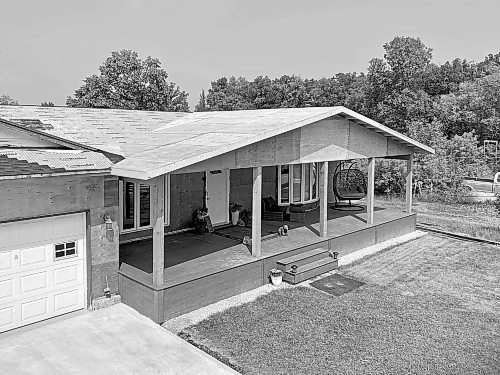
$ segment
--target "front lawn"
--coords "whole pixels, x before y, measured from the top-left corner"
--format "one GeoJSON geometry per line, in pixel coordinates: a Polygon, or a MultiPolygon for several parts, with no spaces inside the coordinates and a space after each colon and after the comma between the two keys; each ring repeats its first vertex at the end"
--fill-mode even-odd
{"type": "Polygon", "coordinates": [[[341,274],[367,283],[346,295],[335,297],[307,286],[279,289],[252,302],[217,314],[183,331],[182,336],[246,374],[500,374],[500,248],[488,245],[469,243],[429,235],[420,239],[387,250],[339,270],[341,274]]]}
{"type": "MultiPolygon", "coordinates": [[[[488,239],[500,242],[500,217],[496,210],[494,205],[490,203],[484,203],[450,204],[439,202],[430,202],[414,199],[413,209],[417,214],[417,222],[423,224],[431,225],[442,230],[470,235],[475,237],[488,239]]],[[[404,199],[398,198],[390,198],[379,195],[376,199],[376,204],[383,207],[392,208],[403,209],[405,205],[404,199]]]]}

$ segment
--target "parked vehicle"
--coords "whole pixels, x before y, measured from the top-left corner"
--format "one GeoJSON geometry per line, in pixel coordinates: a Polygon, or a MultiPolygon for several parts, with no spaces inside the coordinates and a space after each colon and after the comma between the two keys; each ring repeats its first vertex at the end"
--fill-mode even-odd
{"type": "Polygon", "coordinates": [[[474,201],[484,202],[485,201],[494,200],[496,195],[496,194],[500,194],[500,172],[497,172],[493,179],[483,178],[470,177],[466,177],[463,182],[463,186],[469,188],[472,197],[474,201]]]}

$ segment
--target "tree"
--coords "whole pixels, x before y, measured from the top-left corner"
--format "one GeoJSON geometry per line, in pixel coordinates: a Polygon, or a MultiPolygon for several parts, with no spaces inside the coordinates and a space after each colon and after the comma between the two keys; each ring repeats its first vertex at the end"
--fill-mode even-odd
{"type": "Polygon", "coordinates": [[[82,86],[75,91],[74,98],[68,97],[66,103],[69,107],[77,107],[116,108],[165,111],[189,111],[189,106],[187,100],[188,94],[180,89],[176,84],[167,80],[168,74],[161,66],[160,60],[148,56],[145,60],[139,59],[138,54],[130,50],[122,50],[111,54],[99,68],[100,74],[86,77],[82,86]]]}
{"type": "Polygon", "coordinates": [[[403,89],[401,92],[395,91],[389,95],[381,102],[377,103],[377,118],[387,126],[398,131],[407,134],[410,123],[416,121],[430,122],[433,118],[433,102],[431,97],[423,90],[419,90],[403,89]]]}
{"type": "Polygon", "coordinates": [[[206,100],[206,96],[204,91],[202,88],[202,91],[200,95],[200,98],[198,103],[195,107],[195,111],[198,112],[203,112],[209,110],[207,109],[206,100]]]}
{"type": "Polygon", "coordinates": [[[50,101],[49,102],[45,102],[41,103],[41,106],[44,107],[54,107],[54,103],[50,101]]]}
{"type": "Polygon", "coordinates": [[[207,106],[210,111],[227,111],[238,110],[255,109],[255,106],[253,102],[254,94],[252,88],[252,84],[242,77],[229,77],[231,78],[222,77],[217,80],[212,82],[207,97],[207,106]]]}
{"type": "Polygon", "coordinates": [[[6,95],[0,95],[0,105],[18,105],[18,101],[11,98],[9,95],[5,94],[6,95]]]}
{"type": "Polygon", "coordinates": [[[485,139],[489,139],[500,140],[500,73],[488,75],[471,82],[466,82],[461,84],[456,92],[441,97],[438,105],[439,111],[438,110],[439,117],[444,125],[444,131],[447,136],[451,137],[465,133],[474,130],[476,134],[481,142],[485,139]]]}
{"type": "Polygon", "coordinates": [[[400,89],[407,88],[417,89],[422,87],[423,75],[429,64],[432,58],[432,49],[424,45],[419,38],[407,37],[395,37],[391,42],[384,44],[385,53],[384,57],[391,69],[393,75],[392,80],[393,86],[400,89]]]}

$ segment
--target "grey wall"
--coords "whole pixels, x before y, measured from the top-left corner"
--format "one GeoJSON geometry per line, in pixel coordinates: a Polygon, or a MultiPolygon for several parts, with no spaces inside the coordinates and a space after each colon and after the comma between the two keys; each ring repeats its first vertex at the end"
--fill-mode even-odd
{"type": "MultiPolygon", "coordinates": [[[[251,211],[252,209],[252,191],[253,179],[252,168],[246,168],[242,169],[235,169],[230,171],[230,201],[241,204],[245,208],[251,211]]],[[[270,196],[277,199],[277,166],[272,166],[270,167],[263,167],[262,172],[262,198],[270,196]]]]}

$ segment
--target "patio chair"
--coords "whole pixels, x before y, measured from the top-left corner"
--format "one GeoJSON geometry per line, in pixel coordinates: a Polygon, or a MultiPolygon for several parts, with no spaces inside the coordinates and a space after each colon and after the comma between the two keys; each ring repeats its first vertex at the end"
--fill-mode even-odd
{"type": "Polygon", "coordinates": [[[357,166],[357,162],[351,162],[347,167],[345,162],[340,162],[338,166],[336,167],[333,179],[333,191],[336,198],[334,209],[340,209],[347,206],[343,205],[339,205],[339,202],[344,201],[348,201],[348,207],[360,208],[360,206],[352,204],[352,200],[359,200],[363,198],[367,195],[367,185],[365,175],[357,166]]]}
{"type": "Polygon", "coordinates": [[[279,221],[284,221],[284,214],[287,207],[282,207],[277,204],[276,200],[272,197],[267,197],[262,199],[262,220],[279,221]]]}

